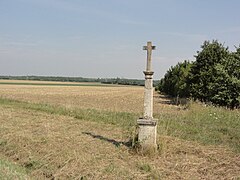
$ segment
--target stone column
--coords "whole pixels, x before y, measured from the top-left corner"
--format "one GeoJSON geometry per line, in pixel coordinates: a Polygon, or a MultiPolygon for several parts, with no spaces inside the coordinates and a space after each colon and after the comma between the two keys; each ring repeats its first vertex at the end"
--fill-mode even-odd
{"type": "Polygon", "coordinates": [[[153,47],[151,42],[148,42],[146,47],[145,45],[144,50],[147,50],[147,67],[145,72],[144,70],[145,79],[144,100],[144,114],[143,118],[139,118],[137,121],[138,127],[138,141],[143,152],[147,152],[151,151],[152,152],[157,150],[157,120],[153,118],[153,76],[154,72],[151,69],[151,54],[153,49],[154,51],[155,47],[154,45],[153,47]]]}
{"type": "Polygon", "coordinates": [[[145,77],[145,83],[144,100],[144,118],[147,119],[151,119],[153,116],[153,79],[152,79],[154,72],[150,71],[144,71],[145,77]]]}

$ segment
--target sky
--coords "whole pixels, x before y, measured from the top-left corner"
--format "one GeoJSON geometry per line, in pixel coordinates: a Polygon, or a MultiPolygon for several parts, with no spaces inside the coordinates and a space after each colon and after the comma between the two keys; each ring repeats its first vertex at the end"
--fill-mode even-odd
{"type": "Polygon", "coordinates": [[[201,50],[201,46],[205,40],[211,40],[216,39],[228,46],[232,50],[240,44],[240,15],[239,11],[240,5],[240,0],[196,0],[0,0],[0,75],[31,75],[54,76],[69,76],[101,78],[111,77],[143,79],[146,66],[146,52],[142,48],[150,40],[157,49],[153,51],[152,58],[154,75],[154,79],[161,79],[169,68],[184,60],[194,60],[197,51],[201,50]]]}

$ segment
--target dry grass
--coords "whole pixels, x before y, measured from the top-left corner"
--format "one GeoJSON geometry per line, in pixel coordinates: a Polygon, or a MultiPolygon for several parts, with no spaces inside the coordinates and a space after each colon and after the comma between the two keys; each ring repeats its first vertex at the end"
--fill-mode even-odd
{"type": "MultiPolygon", "coordinates": [[[[26,107],[21,107],[21,103],[5,103],[0,104],[0,156],[11,161],[24,168],[33,179],[149,179],[236,179],[240,178],[240,154],[232,151],[228,146],[216,146],[202,145],[196,142],[186,141],[179,138],[183,132],[182,125],[186,126],[191,122],[186,118],[189,116],[194,120],[199,120],[192,122],[190,127],[200,128],[201,122],[206,122],[199,118],[197,112],[198,106],[192,110],[186,111],[178,107],[169,104],[168,99],[161,97],[156,93],[154,97],[154,112],[164,125],[158,129],[162,131],[159,137],[159,153],[154,157],[146,157],[136,154],[124,143],[128,141],[128,133],[126,136],[126,130],[117,123],[111,126],[111,122],[106,124],[91,120],[87,115],[82,117],[87,118],[79,120],[75,115],[71,115],[71,111],[77,109],[83,109],[82,113],[87,109],[97,109],[97,113],[102,112],[101,118],[107,115],[106,111],[115,112],[127,112],[139,115],[143,112],[143,87],[107,87],[63,86],[59,87],[55,86],[5,85],[0,85],[0,97],[28,102],[29,104],[22,104],[26,107]],[[53,107],[67,107],[65,115],[61,115],[53,111],[41,110],[37,105],[33,108],[28,108],[33,103],[43,103],[53,105],[53,107]],[[179,122],[178,116],[184,117],[183,122],[179,122]],[[168,136],[169,133],[177,136],[174,137],[168,136]]],[[[208,118],[208,114],[221,114],[215,109],[209,109],[209,113],[200,118],[208,118]]],[[[226,115],[230,118],[237,116],[232,116],[229,111],[226,115]]],[[[206,109],[199,109],[203,115],[206,109]]],[[[187,131],[186,135],[193,132],[187,131]]],[[[206,123],[206,127],[212,125],[206,123]]],[[[1,168],[5,169],[0,166],[0,173],[2,173],[1,168]]]]}
{"type": "MultiPolygon", "coordinates": [[[[64,86],[60,87],[56,86],[40,86],[18,85],[0,85],[0,97],[8,98],[18,100],[30,102],[51,104],[52,105],[59,105],[64,106],[68,108],[77,108],[90,109],[107,110],[120,112],[143,113],[143,105],[144,87],[139,87],[128,86],[126,87],[122,86],[116,87],[105,87],[93,86],[89,87],[81,86],[80,87],[64,86]]],[[[160,98],[156,92],[154,100],[154,113],[156,114],[160,113],[164,111],[171,113],[175,113],[177,108],[168,104],[166,99],[160,98]]]]}
{"type": "Polygon", "coordinates": [[[3,180],[12,180],[10,179],[25,180],[30,179],[30,178],[27,174],[24,168],[19,166],[18,164],[10,161],[5,158],[7,157],[5,157],[0,154],[0,179],[3,180]]]}
{"type": "Polygon", "coordinates": [[[22,84],[20,83],[35,84],[91,84],[93,83],[83,82],[66,82],[50,81],[42,81],[26,80],[8,80],[0,79],[0,83],[18,83],[22,84]]]}
{"type": "Polygon", "coordinates": [[[35,179],[50,179],[54,177],[62,179],[78,179],[82,178],[93,179],[190,179],[231,179],[239,177],[240,167],[240,156],[231,152],[231,151],[220,147],[202,146],[196,143],[189,142],[166,136],[160,137],[161,147],[160,154],[155,157],[148,158],[138,155],[134,155],[129,148],[119,142],[126,141],[122,129],[115,126],[85,121],[81,121],[65,116],[51,115],[34,111],[5,106],[0,108],[0,135],[1,139],[0,152],[5,156],[16,162],[26,168],[31,176],[35,179]]]}

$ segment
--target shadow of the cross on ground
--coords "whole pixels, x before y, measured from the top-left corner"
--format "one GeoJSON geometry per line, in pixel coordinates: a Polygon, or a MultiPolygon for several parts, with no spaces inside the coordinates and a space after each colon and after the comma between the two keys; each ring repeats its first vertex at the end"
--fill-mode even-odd
{"type": "Polygon", "coordinates": [[[127,147],[132,147],[132,141],[130,140],[126,142],[122,141],[115,141],[117,140],[107,138],[100,135],[95,135],[89,132],[82,132],[82,134],[88,135],[94,138],[102,140],[110,143],[116,146],[117,147],[121,146],[122,145],[126,146],[127,147]]]}

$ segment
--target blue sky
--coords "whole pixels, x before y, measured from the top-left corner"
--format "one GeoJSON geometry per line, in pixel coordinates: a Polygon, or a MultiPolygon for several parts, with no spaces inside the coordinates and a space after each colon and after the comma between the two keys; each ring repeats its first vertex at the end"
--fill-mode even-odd
{"type": "Polygon", "coordinates": [[[170,67],[185,59],[194,60],[194,56],[200,48],[201,44],[206,40],[218,39],[232,50],[240,44],[240,0],[234,0],[125,0],[0,0],[0,75],[41,75],[64,76],[104,77],[142,78],[144,77],[142,72],[145,68],[146,62],[146,51],[141,50],[148,40],[158,47],[153,53],[153,60],[154,78],[158,79],[162,77],[170,67]]]}

